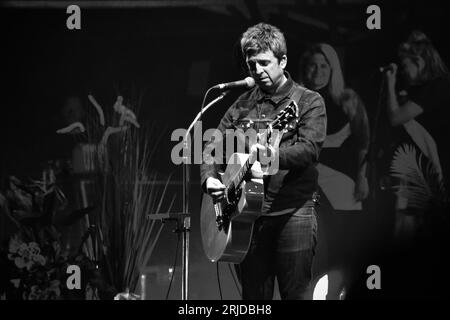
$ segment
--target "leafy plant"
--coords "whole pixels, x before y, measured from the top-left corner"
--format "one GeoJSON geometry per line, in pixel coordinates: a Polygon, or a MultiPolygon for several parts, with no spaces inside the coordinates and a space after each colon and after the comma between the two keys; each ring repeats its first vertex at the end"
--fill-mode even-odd
{"type": "MultiPolygon", "coordinates": [[[[128,291],[136,292],[139,276],[147,264],[163,228],[163,224],[158,225],[157,221],[149,218],[149,214],[162,212],[170,177],[168,178],[162,191],[158,191],[155,183],[158,178],[157,174],[150,172],[152,156],[155,152],[157,143],[154,132],[142,132],[136,116],[129,106],[123,105],[123,98],[119,96],[111,109],[105,114],[102,108],[93,97],[89,95],[89,100],[95,107],[98,117],[89,117],[86,127],[78,122],[58,131],[62,133],[70,133],[75,130],[83,134],[86,140],[83,157],[85,163],[84,167],[95,177],[95,201],[98,205],[99,211],[95,218],[98,243],[94,260],[98,260],[113,286],[120,292],[128,291]],[[106,127],[108,119],[111,125],[106,127]],[[153,139],[150,144],[148,137],[153,139]]],[[[175,197],[173,197],[168,206],[167,211],[171,210],[175,197]]]]}
{"type": "Polygon", "coordinates": [[[406,198],[408,202],[406,207],[422,210],[429,208],[431,203],[444,203],[448,201],[443,180],[440,176],[435,166],[432,162],[425,159],[422,153],[417,153],[416,149],[413,145],[402,144],[396,151],[391,166],[391,176],[397,179],[400,183],[394,186],[395,191],[399,197],[406,198]]]}

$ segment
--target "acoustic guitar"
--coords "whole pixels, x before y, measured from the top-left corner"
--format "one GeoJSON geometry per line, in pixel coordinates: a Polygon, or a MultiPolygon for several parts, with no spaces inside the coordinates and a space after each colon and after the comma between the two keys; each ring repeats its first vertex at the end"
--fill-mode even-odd
{"type": "MultiPolygon", "coordinates": [[[[233,153],[228,161],[225,172],[221,174],[221,179],[226,188],[224,198],[215,204],[209,195],[204,194],[202,200],[200,221],[201,225],[201,233],[203,248],[208,259],[213,262],[221,261],[239,263],[243,260],[248,251],[251,241],[254,222],[261,214],[264,195],[263,179],[251,178],[251,168],[257,158],[257,150],[248,154],[240,153],[233,153]]],[[[276,117],[268,126],[264,133],[259,136],[259,143],[268,145],[277,148],[284,133],[294,128],[298,120],[298,107],[295,101],[291,101],[276,117]]]]}

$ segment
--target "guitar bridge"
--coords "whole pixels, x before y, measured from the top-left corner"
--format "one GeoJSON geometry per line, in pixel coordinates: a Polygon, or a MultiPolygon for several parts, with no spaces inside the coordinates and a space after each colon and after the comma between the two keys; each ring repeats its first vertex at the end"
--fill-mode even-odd
{"type": "Polygon", "coordinates": [[[223,226],[223,217],[221,212],[220,205],[218,204],[214,204],[214,209],[216,217],[216,225],[220,232],[222,230],[223,226]]]}

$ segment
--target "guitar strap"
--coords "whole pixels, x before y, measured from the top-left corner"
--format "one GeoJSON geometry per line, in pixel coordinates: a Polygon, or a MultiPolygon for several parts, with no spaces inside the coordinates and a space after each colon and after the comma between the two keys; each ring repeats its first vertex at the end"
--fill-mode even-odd
{"type": "Polygon", "coordinates": [[[297,104],[299,111],[299,116],[304,106],[304,100],[302,100],[303,95],[306,90],[306,89],[299,85],[296,85],[296,89],[298,89],[293,91],[295,92],[291,95],[290,100],[291,101],[295,101],[297,104]]]}
{"type": "MultiPolygon", "coordinates": [[[[300,115],[301,111],[302,111],[304,106],[304,102],[302,98],[304,93],[306,89],[298,85],[294,84],[295,88],[287,103],[283,106],[282,110],[284,110],[288,104],[289,105],[293,100],[295,102],[298,108],[298,114],[300,115]]],[[[279,148],[279,145],[282,139],[284,134],[278,134],[271,138],[271,140],[270,145],[276,149],[279,148]]]]}
{"type": "MultiPolygon", "coordinates": [[[[296,102],[298,109],[298,114],[300,115],[302,110],[303,110],[305,103],[304,99],[302,99],[306,90],[306,89],[299,85],[294,84],[295,88],[287,103],[283,106],[282,111],[292,101],[296,102]]],[[[278,144],[274,144],[271,146],[275,146],[278,147],[278,144]]],[[[281,140],[281,137],[278,139],[281,140]]]]}

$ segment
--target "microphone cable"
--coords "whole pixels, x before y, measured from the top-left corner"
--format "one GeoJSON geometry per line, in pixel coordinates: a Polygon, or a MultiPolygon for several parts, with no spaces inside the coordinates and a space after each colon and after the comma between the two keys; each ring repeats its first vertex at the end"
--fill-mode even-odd
{"type": "Polygon", "coordinates": [[[371,127],[371,131],[368,149],[368,151],[364,160],[367,163],[369,172],[368,174],[369,178],[369,182],[372,186],[371,191],[369,196],[372,201],[374,205],[373,210],[376,210],[376,203],[375,199],[376,197],[377,181],[376,156],[377,158],[376,151],[377,136],[379,129],[381,111],[383,106],[383,100],[385,93],[385,81],[384,76],[382,76],[380,86],[378,91],[378,95],[376,108],[373,122],[371,127]]]}
{"type": "Polygon", "coordinates": [[[203,120],[202,119],[203,113],[204,106],[205,108],[206,99],[210,91],[214,89],[214,85],[213,87],[210,87],[206,92],[203,98],[203,99],[200,111],[200,116],[199,121],[203,120]]]}
{"type": "Polygon", "coordinates": [[[237,278],[236,280],[236,276],[235,273],[234,273],[230,263],[228,263],[228,267],[232,276],[234,282],[237,290],[241,299],[242,299],[242,291],[239,284],[237,278]]]}
{"type": "Polygon", "coordinates": [[[219,262],[216,262],[216,272],[218,284],[219,292],[220,296],[220,300],[223,300],[221,285],[219,271],[219,262]]]}
{"type": "MultiPolygon", "coordinates": [[[[208,95],[211,90],[216,89],[215,86],[211,86],[206,92],[203,98],[202,105],[201,105],[199,121],[201,121],[203,114],[205,106],[206,100],[206,99],[208,95]]],[[[218,100],[214,102],[216,102],[226,96],[229,92],[229,90],[223,90],[221,96],[220,94],[218,98],[215,99],[218,100]]]]}
{"type": "Polygon", "coordinates": [[[173,265],[172,273],[168,289],[166,295],[165,300],[168,300],[169,295],[174,277],[175,275],[177,260],[179,249],[180,240],[181,240],[180,234],[181,233],[177,232],[177,241],[175,253],[175,257],[173,265]]]}
{"type": "MultiPolygon", "coordinates": [[[[240,298],[242,299],[242,290],[240,287],[239,283],[233,270],[230,263],[228,263],[228,268],[233,279],[233,281],[235,285],[240,298]]],[[[223,300],[223,296],[220,278],[219,266],[219,262],[216,262],[216,273],[218,284],[220,299],[221,300],[223,300]]]]}

